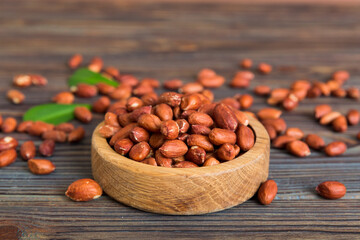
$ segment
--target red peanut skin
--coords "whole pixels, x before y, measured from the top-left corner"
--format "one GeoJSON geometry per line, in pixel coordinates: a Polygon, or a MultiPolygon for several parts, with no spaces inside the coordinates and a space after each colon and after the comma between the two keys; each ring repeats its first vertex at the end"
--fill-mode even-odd
{"type": "Polygon", "coordinates": [[[98,183],[91,179],[79,179],[71,184],[68,188],[65,194],[68,197],[74,201],[89,201],[98,198],[102,195],[103,192],[101,188],[98,183]]]}
{"type": "Polygon", "coordinates": [[[339,182],[333,181],[327,181],[318,185],[315,190],[319,193],[318,194],[327,199],[338,199],[343,197],[346,193],[346,189],[345,185],[339,182]]]}
{"type": "Polygon", "coordinates": [[[276,195],[278,190],[276,182],[273,180],[267,180],[267,181],[263,183],[260,187],[258,191],[258,200],[264,205],[268,205],[272,202],[276,195]]]}
{"type": "Polygon", "coordinates": [[[324,152],[329,156],[337,156],[343,154],[347,149],[347,147],[345,143],[340,141],[336,141],[329,144],[324,148],[324,152]]]}

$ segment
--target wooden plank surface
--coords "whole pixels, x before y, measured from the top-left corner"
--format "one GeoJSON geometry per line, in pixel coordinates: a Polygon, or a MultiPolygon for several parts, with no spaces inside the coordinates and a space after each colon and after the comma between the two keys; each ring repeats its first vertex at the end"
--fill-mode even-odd
{"type": "MultiPolygon", "coordinates": [[[[24,111],[31,106],[49,101],[55,93],[66,89],[66,79],[70,73],[64,63],[74,53],[82,53],[87,60],[96,55],[103,57],[106,64],[119,67],[122,72],[134,74],[139,77],[153,77],[162,80],[178,77],[190,82],[198,70],[204,67],[211,67],[229,79],[237,69],[237,62],[244,57],[252,58],[256,62],[264,61],[272,64],[275,69],[272,75],[266,76],[257,75],[250,88],[262,83],[276,87],[281,86],[288,87],[291,81],[302,78],[325,80],[334,70],[343,69],[349,70],[352,76],[346,86],[360,86],[360,5],[316,5],[279,3],[275,5],[250,4],[233,2],[221,3],[178,2],[140,3],[129,1],[79,1],[1,0],[0,5],[0,111],[3,116],[14,116],[19,120],[24,111]],[[16,73],[39,72],[50,79],[48,87],[23,90],[27,96],[26,103],[20,106],[10,105],[4,95],[16,73]]],[[[270,177],[276,180],[280,191],[271,206],[262,206],[254,199],[226,211],[200,216],[167,216],[147,213],[122,205],[105,196],[95,201],[84,203],[72,202],[63,195],[70,182],[80,178],[91,177],[90,156],[90,141],[91,131],[101,119],[102,115],[96,115],[92,123],[87,126],[87,139],[76,145],[58,144],[53,159],[57,167],[56,172],[48,176],[35,176],[29,173],[25,162],[18,159],[16,163],[0,171],[0,239],[167,239],[171,238],[196,239],[285,239],[360,239],[360,146],[354,135],[360,130],[359,126],[350,127],[345,134],[334,133],[327,127],[319,126],[312,117],[312,110],[317,104],[328,103],[343,113],[352,108],[360,110],[359,102],[348,99],[320,98],[305,100],[296,111],[283,114],[289,126],[298,126],[307,133],[317,132],[329,142],[340,138],[347,142],[349,149],[342,157],[328,158],[317,152],[306,158],[295,158],[280,150],[271,150],[270,177]],[[348,192],[342,200],[328,201],[317,196],[314,191],[315,185],[326,180],[339,180],[347,186],[348,192]]],[[[220,98],[249,91],[232,89],[225,86],[215,91],[216,97],[220,98]]],[[[252,110],[256,111],[266,105],[264,99],[256,98],[252,110]]],[[[14,133],[21,142],[30,139],[34,139],[38,146],[40,140],[25,135],[14,133]]]]}

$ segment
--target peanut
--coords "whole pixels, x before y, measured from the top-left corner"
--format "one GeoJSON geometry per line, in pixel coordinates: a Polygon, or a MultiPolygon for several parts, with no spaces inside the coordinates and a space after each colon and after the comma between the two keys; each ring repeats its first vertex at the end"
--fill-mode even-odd
{"type": "Polygon", "coordinates": [[[243,68],[248,69],[252,67],[252,60],[247,58],[243,59],[240,63],[240,66],[243,68]]]}
{"type": "Polygon", "coordinates": [[[199,166],[194,163],[186,161],[181,161],[183,162],[179,162],[174,165],[175,168],[192,168],[197,167],[199,166]]]}
{"type": "Polygon", "coordinates": [[[21,145],[20,152],[21,157],[25,160],[27,160],[31,159],[35,157],[36,151],[35,145],[33,141],[26,141],[21,145]]]}
{"type": "Polygon", "coordinates": [[[150,105],[152,106],[156,104],[157,104],[158,100],[158,96],[155,92],[152,92],[145,94],[141,97],[141,101],[142,100],[144,105],[146,106],[150,105]]]}
{"type": "Polygon", "coordinates": [[[275,148],[285,148],[287,144],[293,141],[296,141],[297,139],[291,136],[283,135],[281,136],[279,136],[273,140],[272,145],[275,148]]]}
{"type": "Polygon", "coordinates": [[[357,100],[360,98],[360,90],[358,88],[352,87],[350,88],[348,88],[347,91],[347,96],[350,98],[357,100]]]}
{"type": "Polygon", "coordinates": [[[226,144],[221,145],[219,149],[218,149],[216,153],[218,158],[224,161],[228,161],[233,160],[236,156],[236,151],[233,145],[228,143],[224,143],[226,144]]]}
{"type": "Polygon", "coordinates": [[[188,149],[187,145],[183,142],[179,140],[167,140],[159,149],[162,155],[168,158],[172,158],[177,157],[184,155],[185,155],[188,150],[188,149]]]}
{"type": "Polygon", "coordinates": [[[107,112],[105,115],[105,120],[104,120],[106,125],[110,125],[116,127],[120,127],[118,120],[118,118],[116,114],[111,112],[107,112]]]}
{"type": "Polygon", "coordinates": [[[68,66],[72,69],[75,69],[79,67],[83,60],[83,59],[82,55],[78,54],[76,54],[74,55],[70,58],[68,62],[68,66]]]}
{"type": "Polygon", "coordinates": [[[96,101],[92,104],[92,111],[98,113],[105,113],[109,107],[111,103],[110,99],[108,97],[104,96],[102,97],[101,97],[96,101]]]}
{"type": "Polygon", "coordinates": [[[164,88],[171,90],[176,90],[182,87],[183,85],[183,84],[182,80],[176,79],[171,79],[173,80],[168,80],[164,82],[163,87],[164,85],[164,88]]]}
{"type": "Polygon", "coordinates": [[[325,143],[323,139],[319,136],[315,134],[310,134],[305,138],[305,142],[309,145],[308,146],[313,149],[318,150],[322,149],[325,145],[325,143]]]}
{"type": "Polygon", "coordinates": [[[157,166],[157,162],[156,162],[155,158],[147,158],[142,161],[140,162],[142,163],[154,166],[157,166]]]}
{"type": "Polygon", "coordinates": [[[75,98],[73,94],[70,92],[61,92],[59,93],[52,98],[52,101],[59,104],[69,104],[73,103],[75,98]]]}
{"type": "Polygon", "coordinates": [[[214,151],[214,147],[207,136],[196,134],[191,134],[187,139],[187,145],[190,146],[197,146],[202,148],[205,149],[206,152],[210,152],[214,151]]]}
{"type": "Polygon", "coordinates": [[[13,84],[18,87],[29,87],[32,83],[31,76],[27,74],[22,74],[20,75],[16,75],[13,79],[13,84]]]}
{"type": "Polygon", "coordinates": [[[160,132],[164,135],[165,139],[175,139],[178,137],[179,133],[179,127],[177,123],[173,120],[169,120],[161,122],[160,127],[160,132]]]}
{"type": "Polygon", "coordinates": [[[238,125],[238,122],[235,115],[231,109],[226,105],[222,103],[219,104],[218,103],[214,109],[214,120],[218,127],[219,126],[220,128],[227,129],[233,131],[235,131],[238,125]]]}
{"type": "Polygon", "coordinates": [[[102,190],[98,183],[91,179],[79,179],[70,185],[65,193],[65,195],[74,201],[88,201],[99,198],[102,194],[102,190]]]}
{"type": "Polygon", "coordinates": [[[11,149],[15,149],[18,145],[18,141],[14,138],[10,136],[5,136],[7,137],[0,138],[0,152],[6,150],[11,149]]]}
{"type": "Polygon", "coordinates": [[[52,124],[47,123],[38,121],[37,121],[33,123],[27,128],[27,132],[31,135],[36,136],[41,136],[44,132],[48,131],[53,130],[55,126],[52,124]]]}
{"type": "Polygon", "coordinates": [[[2,132],[6,133],[10,133],[14,131],[15,131],[15,130],[17,126],[17,121],[16,119],[12,117],[9,117],[5,119],[2,124],[1,127],[2,132]]]}
{"type": "Polygon", "coordinates": [[[105,95],[109,95],[113,92],[115,91],[115,87],[111,86],[107,84],[103,83],[99,82],[101,83],[99,83],[95,86],[98,88],[99,93],[105,95]]]}
{"type": "Polygon", "coordinates": [[[181,100],[182,95],[178,93],[174,92],[166,92],[162,94],[161,94],[159,98],[159,102],[161,103],[165,103],[172,107],[180,106],[181,100]]]}
{"type": "Polygon", "coordinates": [[[348,80],[350,76],[349,72],[343,70],[339,70],[339,71],[334,72],[332,76],[333,79],[342,83],[348,80]]]}
{"type": "Polygon", "coordinates": [[[261,184],[261,185],[258,191],[258,200],[264,205],[268,205],[272,202],[275,197],[277,193],[278,189],[276,182],[273,180],[268,180],[261,184]]]}
{"type": "Polygon", "coordinates": [[[115,78],[117,81],[123,84],[133,87],[139,84],[139,80],[134,76],[129,74],[124,74],[126,75],[121,75],[115,78]]]}
{"type": "Polygon", "coordinates": [[[66,133],[68,133],[72,132],[75,128],[73,124],[69,123],[62,123],[58,125],[56,125],[54,129],[57,130],[62,131],[66,133]]]}
{"type": "Polygon", "coordinates": [[[148,132],[143,128],[139,127],[136,127],[132,129],[129,136],[132,141],[136,143],[142,142],[145,141],[145,142],[149,141],[150,136],[148,132]]]}
{"type": "Polygon", "coordinates": [[[169,105],[163,103],[158,105],[154,108],[155,112],[155,116],[156,114],[161,120],[162,121],[171,120],[173,117],[173,111],[169,105]]]}
{"type": "Polygon", "coordinates": [[[211,166],[216,165],[221,163],[215,158],[211,157],[209,158],[204,162],[203,166],[211,166]]]}
{"type": "Polygon", "coordinates": [[[130,150],[133,146],[134,144],[129,138],[125,138],[117,141],[114,146],[114,150],[121,155],[126,155],[130,150]]]}
{"type": "Polygon", "coordinates": [[[47,131],[42,134],[42,138],[45,140],[49,139],[50,140],[54,140],[56,142],[66,142],[67,138],[67,134],[65,132],[57,130],[49,130],[51,131],[47,131]]]}
{"type": "Polygon", "coordinates": [[[274,108],[264,108],[259,111],[258,111],[257,115],[260,120],[269,119],[277,119],[281,116],[282,112],[282,111],[279,110],[274,108]]]}
{"type": "Polygon", "coordinates": [[[28,166],[30,171],[34,174],[39,175],[44,175],[49,174],[55,170],[55,165],[50,161],[46,159],[30,159],[28,162],[28,166]]]}
{"type": "Polygon", "coordinates": [[[126,107],[128,112],[134,111],[134,110],[139,108],[143,106],[144,105],[142,100],[136,97],[129,97],[131,98],[127,99],[126,107]]]}
{"type": "Polygon", "coordinates": [[[145,129],[151,132],[159,132],[160,130],[161,121],[160,118],[153,114],[144,114],[140,116],[138,120],[138,124],[145,129]]]}
{"type": "Polygon", "coordinates": [[[118,77],[120,75],[120,71],[116,68],[112,66],[108,66],[110,67],[106,67],[104,70],[104,72],[108,74],[112,77],[118,77]]]}
{"type": "Polygon", "coordinates": [[[324,152],[329,156],[337,156],[342,154],[347,151],[347,147],[345,143],[340,141],[336,141],[329,144],[324,148],[324,152]]]}
{"type": "Polygon", "coordinates": [[[0,168],[5,167],[15,162],[17,155],[15,150],[13,149],[8,149],[1,152],[0,153],[0,168]]]}
{"type": "Polygon", "coordinates": [[[22,132],[27,132],[27,129],[34,123],[31,121],[24,121],[20,123],[17,127],[17,132],[24,133],[22,132]]]}
{"type": "Polygon", "coordinates": [[[91,61],[88,67],[88,69],[94,72],[100,72],[103,67],[103,61],[102,59],[98,57],[94,57],[91,61]]]}
{"type": "Polygon", "coordinates": [[[147,114],[153,113],[152,112],[152,106],[144,106],[135,110],[131,113],[130,114],[130,120],[133,121],[139,121],[139,119],[142,115],[147,114]]]}
{"type": "Polygon", "coordinates": [[[186,133],[188,130],[190,126],[187,120],[183,119],[177,119],[176,122],[178,124],[179,128],[179,132],[182,133],[186,133]]]}
{"type": "Polygon", "coordinates": [[[208,127],[212,126],[214,123],[211,117],[205,113],[197,112],[193,112],[188,118],[188,120],[189,124],[196,125],[202,125],[208,127]]]}
{"type": "Polygon", "coordinates": [[[213,76],[200,78],[199,77],[197,81],[204,87],[211,88],[217,88],[221,87],[224,83],[225,82],[225,78],[224,77],[219,75],[217,75],[213,76]]]}
{"type": "Polygon", "coordinates": [[[318,119],[322,118],[325,115],[331,112],[332,112],[332,110],[331,106],[330,106],[326,104],[321,104],[323,105],[319,105],[315,107],[315,118],[318,119]]]}
{"type": "Polygon", "coordinates": [[[339,98],[343,98],[346,97],[347,93],[345,89],[341,88],[334,90],[331,92],[332,95],[339,98]]]}
{"type": "Polygon", "coordinates": [[[299,140],[303,138],[304,136],[304,134],[302,130],[298,128],[288,128],[285,133],[285,135],[294,137],[295,138],[299,140]]]}
{"type": "Polygon", "coordinates": [[[194,134],[209,135],[211,131],[211,129],[210,128],[203,125],[191,125],[191,133],[194,134]]]}
{"type": "Polygon", "coordinates": [[[338,199],[343,197],[346,193],[346,189],[345,185],[339,182],[333,181],[327,181],[318,185],[315,190],[319,193],[318,194],[327,199],[338,199]]]}
{"type": "Polygon", "coordinates": [[[320,118],[320,124],[322,125],[326,125],[332,123],[332,121],[333,121],[337,118],[341,116],[341,113],[337,112],[332,112],[328,113],[324,115],[320,118]]]}
{"type": "Polygon", "coordinates": [[[25,99],[25,95],[21,92],[17,90],[13,89],[7,92],[7,96],[10,101],[14,104],[21,104],[25,99]]]}
{"type": "Polygon", "coordinates": [[[155,158],[157,165],[163,167],[172,168],[172,160],[171,158],[167,158],[161,154],[160,150],[157,150],[155,153],[155,158]]]}
{"type": "Polygon", "coordinates": [[[43,156],[47,157],[52,156],[54,151],[55,145],[55,141],[51,140],[45,140],[40,144],[39,149],[39,153],[43,156]]]}
{"type": "Polygon", "coordinates": [[[272,70],[272,69],[271,65],[270,65],[266,63],[260,63],[258,66],[258,71],[263,74],[269,74],[272,70]]]}
{"type": "Polygon", "coordinates": [[[336,119],[332,121],[332,126],[334,131],[339,132],[344,132],[346,131],[348,127],[347,122],[347,120],[345,116],[342,115],[336,118],[336,119]]]}
{"type": "Polygon", "coordinates": [[[83,127],[79,127],[77,128],[71,132],[69,133],[68,138],[69,139],[67,139],[69,143],[77,142],[81,141],[84,137],[85,135],[85,131],[83,127]]]}
{"type": "Polygon", "coordinates": [[[129,153],[129,157],[134,160],[137,161],[141,161],[143,160],[149,155],[151,148],[147,142],[140,142],[131,147],[131,149],[129,153]]]}
{"type": "Polygon", "coordinates": [[[165,141],[165,140],[164,136],[160,133],[155,133],[150,136],[149,143],[152,148],[156,149],[162,146],[165,141]]]}
{"type": "Polygon", "coordinates": [[[267,123],[263,124],[266,130],[267,131],[270,138],[270,140],[272,140],[276,138],[277,137],[277,133],[275,129],[271,124],[265,124],[267,123]]]}
{"type": "Polygon", "coordinates": [[[252,96],[248,94],[246,94],[242,95],[239,99],[240,107],[242,109],[247,109],[251,107],[253,103],[253,98],[252,96]]]}
{"type": "Polygon", "coordinates": [[[209,136],[210,141],[215,145],[221,145],[226,143],[235,144],[236,140],[236,135],[233,131],[225,129],[217,128],[213,128],[210,133],[209,136]]]}
{"type": "Polygon", "coordinates": [[[109,138],[116,134],[120,129],[120,127],[116,127],[111,125],[106,125],[108,124],[101,126],[99,129],[99,133],[101,136],[105,138],[109,138]]]}
{"type": "Polygon", "coordinates": [[[309,148],[307,144],[306,143],[299,140],[289,142],[286,146],[288,151],[294,155],[298,157],[305,157],[310,155],[311,153],[309,148]]]}
{"type": "Polygon", "coordinates": [[[80,106],[75,108],[74,113],[75,117],[80,121],[84,123],[89,123],[92,119],[92,114],[88,108],[80,106]]]}
{"type": "Polygon", "coordinates": [[[70,89],[74,92],[75,92],[76,95],[81,98],[89,98],[93,97],[97,95],[98,91],[96,87],[96,86],[86,84],[82,83],[81,83],[74,87],[70,89]]]}
{"type": "Polygon", "coordinates": [[[254,88],[254,93],[259,96],[268,96],[270,94],[271,90],[272,89],[268,86],[264,85],[259,85],[254,88]]]}
{"type": "Polygon", "coordinates": [[[253,131],[248,127],[244,125],[239,125],[239,126],[236,132],[237,138],[237,144],[240,148],[243,151],[247,151],[251,149],[255,143],[255,137],[253,131]]]}
{"type": "Polygon", "coordinates": [[[360,115],[359,111],[355,110],[356,109],[351,109],[347,114],[347,120],[350,126],[351,125],[357,125],[359,123],[360,119],[360,115]]]}
{"type": "Polygon", "coordinates": [[[32,83],[32,84],[36,86],[43,86],[47,85],[48,82],[46,78],[43,76],[36,74],[32,74],[30,75],[32,83]]]}
{"type": "Polygon", "coordinates": [[[187,160],[196,164],[199,165],[203,164],[205,161],[206,152],[203,148],[196,146],[192,146],[188,151],[185,156],[186,160],[187,160]]]}
{"type": "Polygon", "coordinates": [[[189,95],[187,95],[183,97],[181,101],[180,108],[183,110],[196,110],[200,107],[202,103],[200,98],[199,95],[193,94],[189,95]]]}
{"type": "Polygon", "coordinates": [[[189,82],[191,83],[187,83],[180,88],[179,87],[179,92],[185,94],[189,94],[202,92],[204,90],[204,86],[198,82],[189,82]]]}

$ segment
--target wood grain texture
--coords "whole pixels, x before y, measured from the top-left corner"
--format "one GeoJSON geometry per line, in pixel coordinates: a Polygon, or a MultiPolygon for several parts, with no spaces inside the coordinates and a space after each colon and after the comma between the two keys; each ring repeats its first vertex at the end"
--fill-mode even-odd
{"type": "Polygon", "coordinates": [[[233,160],[215,166],[185,169],[177,169],[152,166],[134,161],[118,154],[111,148],[106,139],[99,134],[99,128],[105,124],[100,123],[94,131],[92,138],[92,171],[94,178],[108,195],[122,203],[146,211],[163,214],[178,215],[197,215],[220,211],[237,205],[251,198],[256,192],[262,182],[266,181],[268,175],[270,142],[269,137],[265,129],[259,121],[249,117],[249,124],[255,133],[256,141],[252,149],[233,160]]]}
{"type": "MultiPolygon", "coordinates": [[[[252,58],[256,62],[264,61],[274,65],[274,72],[267,76],[257,75],[250,88],[262,83],[276,87],[281,86],[288,87],[292,80],[304,78],[325,80],[331,72],[340,69],[349,70],[352,76],[346,86],[360,86],[360,6],[338,5],[272,4],[220,3],[148,3],[138,4],[131,1],[78,1],[0,0],[0,112],[5,116],[15,116],[18,120],[28,107],[49,101],[54,94],[66,89],[66,78],[71,74],[64,64],[70,55],[76,52],[82,53],[88,62],[93,55],[103,56],[106,64],[118,67],[125,73],[132,73],[139,77],[152,77],[164,80],[177,77],[190,82],[198,70],[204,67],[211,67],[229,79],[237,69],[237,62],[244,57],[252,58]],[[44,74],[50,82],[45,91],[41,88],[31,88],[23,91],[28,96],[23,106],[10,105],[4,96],[13,76],[24,71],[44,74]]],[[[328,103],[343,113],[352,108],[359,109],[359,102],[348,99],[320,98],[304,100],[294,112],[283,114],[288,125],[300,127],[306,133],[316,132],[325,138],[327,143],[340,138],[347,142],[349,149],[342,157],[327,158],[323,153],[315,152],[305,159],[295,158],[281,150],[271,150],[270,177],[278,183],[279,188],[277,197],[271,205],[263,207],[254,199],[224,211],[200,216],[169,216],[147,213],[122,205],[106,196],[92,202],[78,203],[68,200],[64,195],[67,185],[79,178],[91,177],[90,148],[91,132],[101,120],[102,115],[96,115],[92,123],[86,126],[87,138],[77,145],[58,144],[51,160],[56,164],[57,170],[49,176],[34,176],[27,169],[26,163],[19,159],[12,165],[0,171],[0,239],[15,239],[18,235],[23,239],[170,239],[238,239],[242,238],[269,239],[359,239],[360,229],[359,187],[360,171],[360,146],[354,135],[360,130],[359,125],[351,127],[343,134],[333,133],[330,128],[318,125],[312,117],[312,110],[317,104],[328,103]],[[317,196],[314,190],[317,184],[326,180],[336,180],[344,183],[349,191],[343,199],[335,201],[324,200],[317,196]]],[[[229,88],[225,86],[215,91],[217,99],[248,91],[229,88]]],[[[256,98],[251,110],[256,111],[266,105],[264,99],[256,98]]],[[[22,142],[29,139],[35,139],[37,147],[41,141],[23,134],[13,134],[22,142]]]]}

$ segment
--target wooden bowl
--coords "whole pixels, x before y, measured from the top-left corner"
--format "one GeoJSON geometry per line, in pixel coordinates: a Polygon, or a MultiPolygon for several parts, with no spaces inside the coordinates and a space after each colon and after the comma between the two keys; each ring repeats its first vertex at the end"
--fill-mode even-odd
{"type": "Polygon", "coordinates": [[[269,137],[264,127],[256,120],[249,117],[251,126],[256,136],[256,142],[252,149],[233,160],[213,166],[194,168],[169,168],[154,166],[137,162],[122,156],[114,151],[103,137],[99,135],[99,128],[103,123],[99,124],[94,131],[92,139],[92,171],[95,179],[109,196],[126,205],[146,211],[163,214],[180,215],[189,215],[202,214],[219,211],[235,206],[251,198],[256,192],[260,184],[267,179],[269,166],[269,137]]]}

